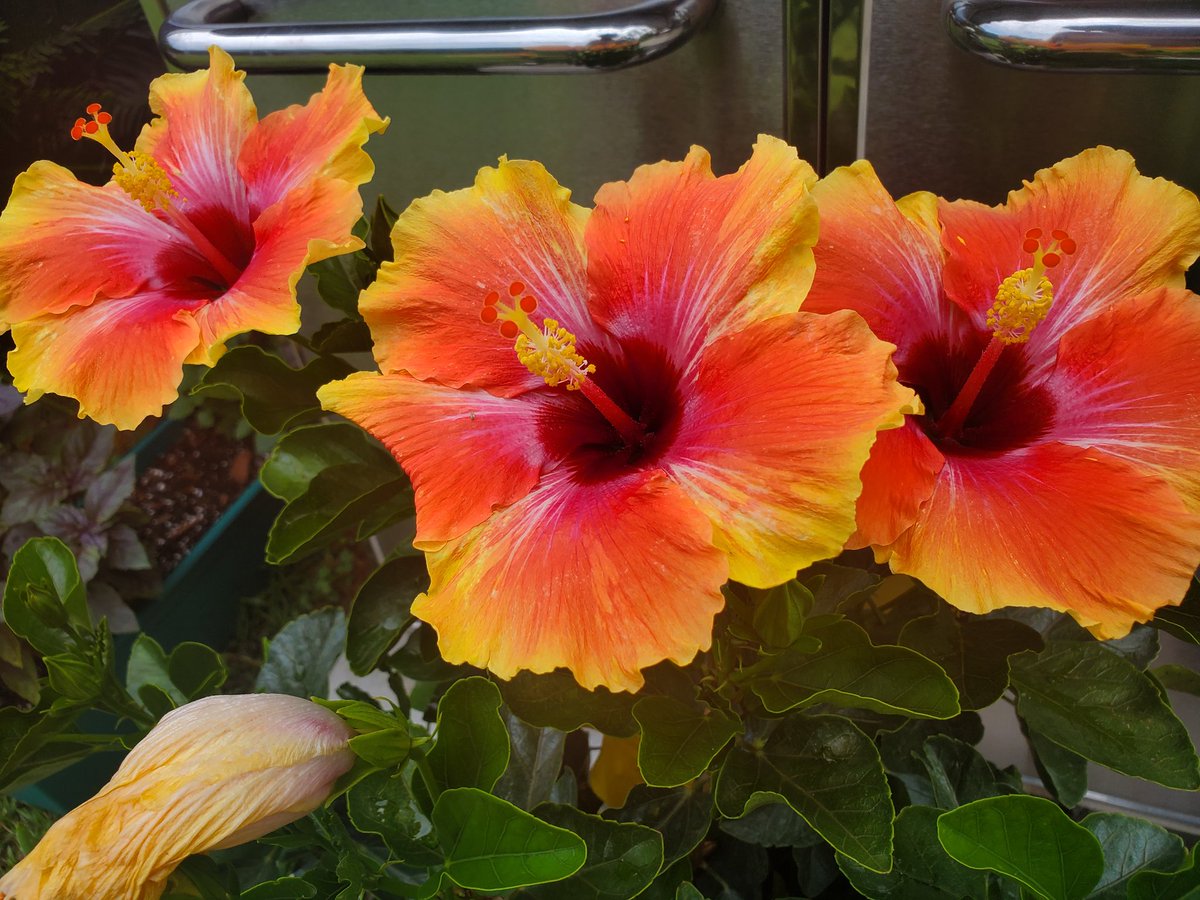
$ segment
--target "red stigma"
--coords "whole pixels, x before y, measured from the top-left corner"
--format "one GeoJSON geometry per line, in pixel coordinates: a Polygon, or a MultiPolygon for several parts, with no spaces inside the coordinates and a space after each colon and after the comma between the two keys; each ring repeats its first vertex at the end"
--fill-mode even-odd
{"type": "Polygon", "coordinates": [[[525,286],[521,281],[513,281],[509,287],[509,294],[514,297],[516,297],[523,293],[525,286]]]}
{"type": "Polygon", "coordinates": [[[526,295],[520,299],[520,308],[527,314],[531,314],[537,309],[538,303],[536,299],[532,296],[526,295]]]}
{"type": "Polygon", "coordinates": [[[96,134],[99,130],[99,125],[95,121],[84,123],[83,131],[89,134],[96,134]]]}
{"type": "Polygon", "coordinates": [[[498,319],[498,314],[494,305],[485,305],[480,313],[480,319],[485,324],[490,324],[498,319]]]}
{"type": "Polygon", "coordinates": [[[112,121],[112,115],[106,112],[101,112],[96,116],[96,120],[102,125],[109,125],[112,121]]]}
{"type": "Polygon", "coordinates": [[[501,325],[499,330],[501,335],[508,339],[515,339],[519,332],[519,328],[516,323],[510,320],[506,320],[501,325]]]}
{"type": "Polygon", "coordinates": [[[1066,232],[1060,229],[1056,229],[1051,232],[1053,238],[1058,241],[1061,241],[1067,238],[1068,236],[1066,232]]]}
{"type": "Polygon", "coordinates": [[[500,296],[497,291],[490,291],[483,300],[485,306],[494,306],[499,302],[500,296]]]}
{"type": "Polygon", "coordinates": [[[1041,228],[1030,228],[1025,234],[1025,238],[1031,240],[1036,240],[1040,239],[1043,233],[1041,228]]]}
{"type": "Polygon", "coordinates": [[[1043,258],[1044,265],[1048,268],[1055,268],[1061,261],[1061,257],[1056,253],[1047,253],[1043,258]]]}
{"type": "Polygon", "coordinates": [[[1037,239],[1032,238],[1028,238],[1023,242],[1022,249],[1027,253],[1035,253],[1040,245],[1037,239]]]}
{"type": "Polygon", "coordinates": [[[1062,252],[1068,255],[1071,255],[1075,253],[1077,249],[1077,245],[1075,241],[1067,236],[1060,240],[1060,248],[1062,252]]]}
{"type": "Polygon", "coordinates": [[[102,107],[100,103],[96,102],[91,102],[86,108],[86,112],[90,115],[94,116],[101,111],[102,107]]]}

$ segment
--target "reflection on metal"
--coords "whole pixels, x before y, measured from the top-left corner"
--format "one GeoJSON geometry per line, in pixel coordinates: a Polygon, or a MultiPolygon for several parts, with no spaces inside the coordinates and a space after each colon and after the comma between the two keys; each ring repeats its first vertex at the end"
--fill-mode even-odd
{"type": "Polygon", "coordinates": [[[215,44],[232,54],[242,68],[254,71],[323,71],[331,59],[365,65],[375,72],[384,70],[431,73],[567,73],[615,70],[648,61],[685,44],[709,19],[719,0],[651,0],[610,12],[567,17],[343,22],[300,22],[270,21],[271,6],[240,0],[193,0],[167,18],[159,34],[159,46],[170,61],[186,69],[206,66],[208,47],[215,44]]]}
{"type": "Polygon", "coordinates": [[[1099,72],[1146,71],[1200,72],[1200,6],[1187,0],[1140,0],[1135,4],[1124,0],[944,0],[944,11],[950,34],[960,46],[991,61],[1015,67],[1099,72]]]}

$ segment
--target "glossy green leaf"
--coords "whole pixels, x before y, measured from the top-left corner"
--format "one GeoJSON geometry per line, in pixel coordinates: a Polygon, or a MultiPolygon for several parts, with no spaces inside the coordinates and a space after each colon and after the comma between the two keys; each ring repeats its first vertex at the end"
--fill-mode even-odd
{"type": "Polygon", "coordinates": [[[544,821],[574,833],[584,840],[587,850],[585,863],[577,872],[561,882],[529,888],[520,895],[546,900],[570,897],[574,900],[623,900],[634,897],[651,884],[663,864],[663,839],[657,831],[637,824],[616,822],[588,814],[568,806],[543,805],[534,813],[544,821]]]}
{"type": "Polygon", "coordinates": [[[261,470],[260,479],[268,492],[280,499],[291,501],[303,495],[316,475],[326,469],[337,466],[352,465],[376,466],[393,473],[396,463],[387,451],[359,427],[345,422],[333,422],[297,428],[280,438],[261,470]]]}
{"type": "Polygon", "coordinates": [[[631,736],[639,731],[632,714],[633,695],[623,692],[614,693],[604,688],[589,691],[580,686],[567,670],[560,669],[547,674],[537,675],[524,671],[500,685],[505,703],[525,722],[538,727],[553,727],[567,733],[585,725],[591,725],[604,734],[616,736],[631,736]]]}
{"type": "Polygon", "coordinates": [[[1172,872],[1180,867],[1187,855],[1182,841],[1162,828],[1145,820],[1114,813],[1091,813],[1080,823],[1091,832],[1101,844],[1105,861],[1104,873],[1089,895],[1089,900],[1125,900],[1129,891],[1129,883],[1134,876],[1143,871],[1172,872]]]}
{"type": "Polygon", "coordinates": [[[420,807],[411,785],[411,765],[400,773],[380,772],[368,776],[350,788],[346,796],[346,809],[352,824],[361,832],[380,835],[396,859],[407,865],[420,867],[438,864],[442,859],[432,821],[420,807]]]}
{"type": "Polygon", "coordinates": [[[305,417],[316,417],[321,411],[316,395],[317,389],[329,381],[349,375],[354,369],[343,361],[320,356],[298,369],[293,369],[278,357],[254,345],[235,347],[223,355],[213,367],[205,371],[191,392],[192,396],[212,396],[239,402],[244,418],[257,431],[264,434],[276,434],[305,417]]]}
{"type": "Polygon", "coordinates": [[[665,865],[669,865],[691,853],[709,831],[713,815],[713,798],[711,790],[706,783],[695,782],[671,789],[650,788],[643,785],[635,786],[630,792],[622,809],[607,812],[606,816],[625,822],[636,822],[654,829],[663,835],[665,865]]]}
{"type": "Polygon", "coordinates": [[[283,627],[268,645],[264,663],[256,679],[255,690],[260,692],[289,694],[301,697],[327,697],[329,675],[341,651],[345,638],[345,615],[339,608],[325,608],[296,618],[283,627]]]}
{"type": "Polygon", "coordinates": [[[1147,871],[1137,873],[1130,879],[1128,896],[1130,900],[1196,900],[1200,895],[1200,850],[1195,844],[1186,860],[1186,864],[1178,870],[1170,873],[1147,871]]]}
{"type": "Polygon", "coordinates": [[[406,760],[413,745],[411,734],[407,728],[391,728],[378,730],[355,736],[348,743],[357,756],[374,766],[385,769],[394,769],[406,760]]]}
{"type": "Polygon", "coordinates": [[[808,632],[822,641],[821,649],[811,654],[787,650],[758,664],[752,670],[751,687],[769,711],[778,713],[822,703],[935,719],[951,718],[959,713],[958,692],[951,680],[937,664],[909,649],[890,645],[873,646],[864,630],[849,620],[839,620],[808,632]]]}
{"type": "Polygon", "coordinates": [[[310,345],[314,351],[324,354],[369,353],[372,349],[373,343],[369,328],[365,322],[360,319],[345,319],[323,324],[313,335],[310,341],[310,345]]]}
{"type": "Polygon", "coordinates": [[[398,218],[399,213],[386,201],[383,195],[379,195],[370,218],[370,237],[368,245],[372,256],[380,263],[393,260],[394,253],[390,238],[390,233],[398,218]]]}
{"type": "Polygon", "coordinates": [[[733,716],[700,701],[686,702],[662,695],[641,698],[632,710],[641,730],[641,738],[638,749],[638,767],[647,785],[661,787],[675,787],[690,781],[703,773],[716,755],[740,729],[740,721],[733,716]]]}
{"type": "Polygon", "coordinates": [[[855,607],[870,597],[882,580],[880,576],[864,569],[827,562],[822,562],[813,565],[800,574],[799,578],[813,594],[814,602],[809,614],[842,613],[855,607]]]}
{"type": "Polygon", "coordinates": [[[753,627],[767,647],[786,648],[801,638],[805,618],[814,602],[812,593],[798,581],[794,580],[767,590],[754,592],[753,627]]]}
{"type": "Polygon", "coordinates": [[[1083,900],[1100,880],[1104,870],[1104,859],[1100,844],[1089,830],[1073,822],[1051,801],[1027,795],[1013,795],[979,800],[943,814],[937,819],[937,835],[944,849],[952,858],[968,868],[994,871],[1013,878],[1046,900],[1083,900]]]}
{"type": "Polygon", "coordinates": [[[784,720],[761,746],[738,742],[723,761],[716,788],[716,803],[723,816],[738,818],[761,803],[783,799],[836,849],[870,869],[883,872],[890,869],[893,809],[890,791],[875,744],[848,720],[834,717],[795,717],[784,720]]]}
{"type": "Polygon", "coordinates": [[[353,316],[358,314],[357,305],[359,295],[366,284],[360,280],[352,260],[341,255],[328,258],[312,264],[308,267],[308,271],[313,274],[316,280],[318,294],[329,306],[343,313],[353,316]]]}
{"type": "Polygon", "coordinates": [[[855,889],[873,900],[956,900],[987,897],[987,875],[957,862],[947,854],[938,840],[937,821],[943,810],[922,806],[910,806],[900,811],[895,821],[895,863],[890,873],[878,873],[864,868],[843,855],[838,855],[837,864],[855,889]]]}
{"type": "Polygon", "coordinates": [[[1177,638],[1195,644],[1200,644],[1200,582],[1194,576],[1186,595],[1179,606],[1166,606],[1159,609],[1150,624],[1154,627],[1167,632],[1177,638]]]}
{"type": "Polygon", "coordinates": [[[78,632],[90,632],[92,627],[86,603],[85,591],[73,555],[64,543],[56,538],[44,537],[30,540],[17,550],[7,573],[3,597],[3,619],[10,629],[44,655],[64,653],[77,646],[78,632]]]}
{"type": "Polygon", "coordinates": [[[143,691],[148,687],[152,687],[168,698],[175,707],[214,692],[226,679],[227,671],[222,658],[209,646],[192,642],[186,642],[175,647],[168,657],[160,645],[146,634],[139,634],[131,649],[126,672],[126,689],[135,698],[143,698],[143,691]]]}
{"type": "Polygon", "coordinates": [[[1200,696],[1200,673],[1194,670],[1178,664],[1168,664],[1154,668],[1151,672],[1154,678],[1167,689],[1190,694],[1196,696],[1200,696]]]}
{"type": "Polygon", "coordinates": [[[675,900],[707,900],[691,882],[686,882],[679,885],[675,893],[675,900]]]}
{"type": "Polygon", "coordinates": [[[474,788],[455,788],[441,792],[433,809],[432,818],[445,858],[445,873],[460,887],[476,891],[497,893],[531,885],[560,881],[575,873],[583,866],[587,853],[584,840],[568,830],[547,823],[501,799],[474,788]]]}
{"type": "Polygon", "coordinates": [[[765,847],[806,847],[815,844],[823,843],[822,839],[792,807],[782,801],[757,806],[740,818],[722,820],[719,826],[721,830],[743,842],[765,847]]]}
{"type": "Polygon", "coordinates": [[[564,732],[551,728],[538,728],[527,724],[508,709],[503,709],[502,716],[508,731],[511,751],[507,768],[495,786],[494,793],[528,811],[550,799],[562,770],[566,736],[564,732]]]}
{"type": "Polygon", "coordinates": [[[1010,658],[1012,682],[1018,693],[1018,711],[1030,728],[1067,749],[1110,768],[1172,787],[1187,789],[1200,788],[1200,764],[1185,728],[1161,697],[1153,682],[1127,660],[1095,643],[1053,643],[1040,654],[1024,653],[1010,658]]]}
{"type": "Polygon", "coordinates": [[[899,643],[931,659],[951,677],[959,691],[961,708],[965,710],[982,709],[1000,698],[1008,684],[1007,657],[1023,651],[1042,649],[1042,640],[1036,631],[1018,622],[1001,618],[990,619],[959,614],[942,602],[934,615],[913,619],[901,631],[899,643]]]}
{"type": "Polygon", "coordinates": [[[261,883],[241,892],[239,900],[306,900],[317,897],[318,888],[309,882],[294,876],[285,876],[268,882],[261,883]]]}
{"type": "Polygon", "coordinates": [[[970,745],[945,735],[934,735],[926,740],[919,757],[926,770],[932,786],[934,805],[944,809],[951,809],[979,799],[1021,791],[1020,774],[1013,772],[1006,774],[999,771],[970,745]]]}
{"type": "Polygon", "coordinates": [[[429,586],[429,576],[423,556],[400,556],[385,563],[364,582],[354,600],[347,622],[346,655],[352,671],[359,676],[369,674],[412,621],[411,606],[414,599],[429,586]]]}
{"type": "Polygon", "coordinates": [[[1063,747],[1039,732],[1027,728],[1026,732],[1034,755],[1035,765],[1043,782],[1061,804],[1069,808],[1077,806],[1086,794],[1088,781],[1088,764],[1085,758],[1063,747]]]}
{"type": "Polygon", "coordinates": [[[508,733],[499,712],[502,702],[499,690],[486,678],[475,676],[456,681],[442,697],[437,710],[437,742],[428,755],[429,767],[441,788],[471,787],[491,791],[509,763],[510,747],[508,733]]]}

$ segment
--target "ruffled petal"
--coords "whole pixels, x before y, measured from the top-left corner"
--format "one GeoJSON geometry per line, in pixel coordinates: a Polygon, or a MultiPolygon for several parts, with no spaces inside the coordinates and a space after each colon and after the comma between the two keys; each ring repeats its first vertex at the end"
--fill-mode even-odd
{"type": "Polygon", "coordinates": [[[582,235],[588,211],[569,202],[570,192],[560,186],[538,162],[501,160],[498,167],[480,169],[473,187],[447,193],[439,191],[413,202],[397,221],[392,233],[396,261],[383,265],[375,282],[360,296],[360,309],[372,332],[375,356],[383,372],[407,371],[422,380],[434,379],[451,387],[469,385],[511,396],[543,383],[517,360],[511,339],[501,338],[495,325],[484,325],[479,319],[485,296],[493,289],[506,295],[510,285],[519,281],[539,302],[537,317],[553,317],[587,343],[604,340],[592,327],[587,310],[582,235]]]}
{"type": "Polygon", "coordinates": [[[138,151],[150,154],[167,173],[179,197],[177,207],[235,264],[241,264],[252,242],[250,209],[246,183],[236,167],[243,145],[258,121],[254,101],[244,83],[245,73],[234,69],[233,60],[215,45],[210,50],[209,69],[163,75],[153,81],[150,88],[150,108],[158,117],[144,128],[135,146],[138,151]]]}
{"type": "Polygon", "coordinates": [[[0,333],[15,324],[38,316],[60,314],[75,306],[87,306],[98,296],[126,296],[146,288],[162,286],[166,271],[185,263],[189,252],[174,229],[147,212],[114,184],[101,188],[80,182],[67,170],[49,161],[39,161],[16,178],[10,200],[0,219],[0,333]]]}
{"type": "Polygon", "coordinates": [[[372,160],[362,148],[370,134],[382,132],[388,124],[374,109],[362,91],[363,67],[331,65],[325,86],[303,106],[296,104],[269,114],[259,122],[247,139],[237,164],[249,190],[251,212],[255,215],[277,202],[293,189],[315,178],[337,179],[356,186],[370,180],[374,171],[372,160]]]}
{"type": "Polygon", "coordinates": [[[767,587],[791,579],[798,569],[838,553],[854,529],[855,501],[861,490],[859,475],[879,429],[899,427],[914,393],[899,384],[890,357],[893,347],[876,339],[861,316],[847,310],[825,316],[805,313],[776,317],[719,340],[705,352],[679,434],[663,465],[714,523],[716,545],[730,553],[730,577],[755,587],[767,587]]]}
{"type": "Polygon", "coordinates": [[[919,521],[889,548],[892,570],[913,575],[958,608],[979,614],[1003,606],[1036,606],[1068,612],[1100,638],[1124,636],[1135,622],[1148,620],[1159,606],[1181,602],[1200,557],[1200,517],[1188,510],[1175,490],[1164,481],[1123,460],[1095,450],[1050,443],[996,456],[949,457],[919,521]]]}
{"type": "Polygon", "coordinates": [[[564,666],[589,690],[601,685],[617,690],[636,690],[644,683],[640,670],[666,658],[683,665],[710,644],[713,617],[724,605],[720,588],[727,578],[726,556],[712,545],[712,524],[660,470],[648,469],[605,482],[578,483],[565,466],[549,475],[527,497],[498,512],[479,527],[427,557],[431,580],[430,591],[413,602],[413,612],[438,630],[440,652],[450,662],[484,666],[503,678],[512,678],[520,668],[542,673],[564,666]]]}
{"type": "Polygon", "coordinates": [[[817,238],[817,212],[808,191],[817,178],[810,165],[798,159],[795,149],[777,139],[761,135],[749,160],[735,173],[716,178],[711,171],[709,153],[694,146],[682,162],[664,162],[640,167],[628,182],[607,183],[599,191],[586,234],[591,311],[597,322],[619,339],[644,339],[666,348],[679,371],[686,371],[706,344],[757,321],[798,310],[813,276],[812,246],[817,238]]]}
{"type": "Polygon", "coordinates": [[[1053,364],[1053,350],[1065,332],[1118,301],[1162,286],[1183,287],[1185,270],[1200,256],[1200,203],[1194,194],[1164,179],[1141,176],[1128,153],[1098,146],[1037,173],[1022,189],[1011,193],[1005,206],[989,207],[970,201],[943,202],[940,211],[948,259],[944,282],[949,295],[982,324],[1002,279],[1032,263],[1021,247],[1026,230],[1039,227],[1048,236],[1053,229],[1065,230],[1078,245],[1074,255],[1066,255],[1049,276],[1054,288],[1054,303],[1044,322],[1033,333],[1026,352],[1047,371],[1053,364]]]}
{"type": "Polygon", "coordinates": [[[815,248],[816,274],[803,309],[821,313],[850,308],[863,316],[879,338],[896,344],[895,365],[904,373],[908,360],[922,341],[933,340],[944,346],[961,340],[971,325],[960,309],[945,297],[942,288],[943,251],[936,219],[936,200],[931,194],[916,194],[903,199],[904,211],[894,202],[866,160],[835,170],[817,183],[812,192],[820,213],[820,238],[815,248]]]}
{"type": "Polygon", "coordinates": [[[1193,510],[1200,510],[1200,348],[1200,298],[1184,290],[1163,288],[1111,307],[1068,332],[1059,344],[1057,365],[1046,386],[1057,403],[1051,438],[1082,447],[1093,447],[1154,472],[1181,492],[1193,510]]]}
{"type": "Polygon", "coordinates": [[[107,298],[60,315],[42,317],[15,324],[13,334],[16,347],[7,358],[16,388],[27,393],[27,403],[48,392],[74,398],[79,402],[80,415],[127,430],[136,427],[145,417],[160,413],[163,406],[175,399],[182,376],[182,364],[197,344],[199,329],[192,314],[204,302],[162,292],[148,292],[124,298],[107,298]]]}
{"type": "Polygon", "coordinates": [[[293,334],[300,328],[300,308],[296,298],[296,285],[308,264],[361,247],[361,241],[350,233],[361,214],[361,199],[355,186],[340,180],[319,180],[297,188],[267,210],[254,222],[255,248],[248,264],[234,286],[196,314],[201,331],[200,345],[188,361],[213,365],[224,351],[224,342],[234,335],[253,330],[269,334],[293,334]]]}
{"type": "Polygon", "coordinates": [[[324,408],[349,418],[381,441],[394,454],[413,482],[417,512],[416,547],[432,551],[481,523],[496,509],[508,506],[526,496],[538,480],[545,457],[541,442],[535,439],[539,406],[530,395],[512,399],[501,398],[484,391],[452,389],[414,379],[404,374],[385,375],[361,372],[323,386],[318,394],[324,408]]]}
{"type": "Polygon", "coordinates": [[[908,418],[903,428],[881,431],[860,474],[863,487],[857,502],[856,514],[857,530],[846,544],[851,549],[890,544],[919,518],[922,505],[932,494],[945,459],[912,418],[908,418]]]}

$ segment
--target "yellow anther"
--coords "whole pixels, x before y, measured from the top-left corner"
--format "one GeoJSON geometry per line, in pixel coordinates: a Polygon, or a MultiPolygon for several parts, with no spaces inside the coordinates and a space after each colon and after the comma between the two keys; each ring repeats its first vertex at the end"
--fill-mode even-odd
{"type": "Polygon", "coordinates": [[[996,338],[1006,344],[1024,343],[1028,341],[1033,330],[1047,315],[1053,302],[1052,285],[1043,272],[1036,272],[1041,266],[1020,270],[1005,278],[998,289],[995,302],[987,313],[987,324],[996,338]]]}
{"type": "MultiPolygon", "coordinates": [[[[532,334],[523,327],[516,340],[515,349],[519,359],[530,371],[544,379],[550,387],[565,383],[567,390],[578,390],[587,375],[595,372],[595,366],[590,364],[576,351],[575,336],[555,320],[546,318],[541,330],[531,328],[532,334]]],[[[528,319],[521,313],[522,318],[528,319]]]]}
{"type": "Polygon", "coordinates": [[[149,155],[131,150],[127,155],[128,163],[116,162],[113,167],[114,180],[130,197],[139,203],[149,212],[157,208],[165,209],[171,199],[178,196],[165,172],[149,155]]]}

